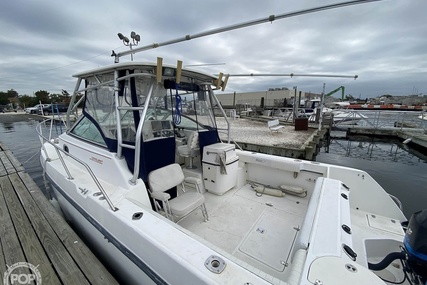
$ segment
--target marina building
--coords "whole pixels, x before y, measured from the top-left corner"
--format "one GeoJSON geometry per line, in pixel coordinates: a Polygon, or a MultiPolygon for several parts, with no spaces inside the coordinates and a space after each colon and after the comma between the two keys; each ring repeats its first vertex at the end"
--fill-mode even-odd
{"type": "Polygon", "coordinates": [[[259,107],[263,108],[284,107],[291,106],[294,104],[294,100],[306,101],[320,96],[320,94],[302,91],[295,89],[290,89],[286,87],[281,88],[271,88],[267,91],[245,92],[221,93],[215,93],[224,108],[249,107],[259,107]]]}

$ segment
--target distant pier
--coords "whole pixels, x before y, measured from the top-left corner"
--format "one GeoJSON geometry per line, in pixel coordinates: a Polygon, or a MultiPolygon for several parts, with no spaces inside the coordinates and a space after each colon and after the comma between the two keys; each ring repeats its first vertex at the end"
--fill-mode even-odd
{"type": "Polygon", "coordinates": [[[119,284],[115,279],[82,241],[50,203],[16,158],[8,148],[0,143],[0,279],[6,278],[6,284],[18,284],[17,279],[22,285],[24,281],[33,280],[32,284],[53,284],[119,284]]]}

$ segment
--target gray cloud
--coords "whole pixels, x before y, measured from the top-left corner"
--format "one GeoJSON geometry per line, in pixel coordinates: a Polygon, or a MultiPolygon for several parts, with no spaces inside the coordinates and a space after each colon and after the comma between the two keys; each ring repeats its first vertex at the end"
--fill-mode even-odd
{"type": "MultiPolygon", "coordinates": [[[[320,93],[325,82],[326,92],[344,84],[347,93],[364,98],[388,93],[396,95],[406,95],[415,91],[427,94],[427,22],[424,15],[427,10],[427,3],[423,0],[400,1],[396,0],[386,0],[366,4],[336,9],[285,19],[189,41],[136,54],[135,61],[155,61],[157,56],[162,56],[165,63],[175,64],[177,59],[184,61],[184,65],[210,63],[225,63],[225,65],[213,65],[197,67],[201,71],[211,73],[306,73],[360,75],[358,80],[349,79],[297,77],[231,78],[226,92],[261,91],[272,87],[297,86],[301,90],[320,93]]],[[[70,4],[61,1],[45,0],[40,1],[7,0],[0,2],[0,92],[13,88],[20,94],[31,94],[40,89],[59,94],[62,89],[72,90],[74,86],[72,74],[87,69],[114,63],[110,55],[112,49],[117,52],[126,50],[117,37],[118,31],[128,35],[132,29],[141,35],[141,45],[161,42],[212,29],[283,13],[305,9],[337,2],[332,0],[276,1],[272,0],[260,1],[199,1],[195,0],[177,1],[130,1],[118,3],[112,0],[74,1],[70,4]]]]}

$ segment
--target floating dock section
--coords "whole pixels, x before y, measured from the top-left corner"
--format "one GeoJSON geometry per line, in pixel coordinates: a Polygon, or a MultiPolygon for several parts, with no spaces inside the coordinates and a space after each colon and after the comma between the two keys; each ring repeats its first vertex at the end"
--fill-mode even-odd
{"type": "Polygon", "coordinates": [[[407,141],[407,144],[420,149],[427,150],[427,134],[424,129],[408,128],[375,128],[355,126],[343,128],[340,129],[346,131],[346,136],[353,136],[357,135],[379,137],[394,137],[403,141],[407,141]]]}
{"type": "Polygon", "coordinates": [[[59,214],[27,173],[21,164],[5,146],[0,143],[0,279],[6,284],[119,284],[114,278],[59,214]],[[32,280],[33,282],[21,283],[32,280]]]}

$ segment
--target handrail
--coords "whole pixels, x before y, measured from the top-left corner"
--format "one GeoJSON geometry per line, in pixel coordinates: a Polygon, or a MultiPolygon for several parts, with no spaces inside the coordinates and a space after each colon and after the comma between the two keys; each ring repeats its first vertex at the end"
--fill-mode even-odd
{"type": "Polygon", "coordinates": [[[101,86],[107,85],[116,82],[114,81],[120,81],[131,78],[136,77],[155,77],[155,75],[148,73],[147,73],[141,72],[143,73],[136,73],[127,75],[125,76],[119,77],[118,76],[116,80],[114,79],[106,81],[100,82],[97,84],[91,85],[87,87],[80,89],[75,90],[74,93],[80,93],[94,89],[98,88],[101,86]]]}
{"type": "Polygon", "coordinates": [[[116,135],[118,143],[117,147],[117,151],[116,153],[117,157],[121,159],[122,157],[122,135],[120,110],[117,108],[119,105],[119,83],[117,79],[119,78],[119,74],[118,70],[114,70],[114,106],[116,107],[114,111],[116,118],[116,131],[117,129],[116,135]]]}
{"type": "Polygon", "coordinates": [[[62,149],[57,146],[48,139],[43,136],[42,132],[41,125],[48,121],[53,121],[53,119],[47,119],[38,124],[36,128],[36,131],[41,139],[42,144],[42,148],[45,152],[47,158],[49,158],[47,152],[44,147],[44,141],[50,144],[54,147],[57,152],[60,159],[62,165],[66,171],[69,179],[73,179],[69,171],[65,161],[61,155],[62,153],[71,158],[83,166],[88,172],[95,183],[97,187],[101,192],[108,204],[112,211],[117,211],[118,209],[112,202],[108,196],[106,192],[96,177],[91,169],[87,164],[71,154],[66,152],[62,149]]]}
{"type": "Polygon", "coordinates": [[[227,131],[228,139],[228,143],[230,143],[230,129],[231,127],[226,114],[219,100],[213,92],[210,85],[207,85],[210,93],[212,94],[212,96],[216,102],[221,112],[222,113],[227,124],[227,131]]]}
{"type": "MultiPolygon", "coordinates": [[[[333,125],[335,126],[340,125],[340,123],[346,122],[347,119],[349,119],[353,121],[360,120],[365,120],[369,123],[370,123],[367,119],[367,118],[360,115],[359,115],[357,111],[349,110],[344,110],[346,111],[340,110],[338,111],[345,112],[346,116],[340,119],[337,119],[337,121],[333,121],[333,125]]],[[[334,115],[333,111],[332,114],[333,115],[334,115]]]]}
{"type": "Polygon", "coordinates": [[[395,203],[399,208],[402,212],[403,210],[403,205],[401,201],[395,196],[391,194],[389,194],[390,197],[395,203]]]}
{"type": "MultiPolygon", "coordinates": [[[[130,180],[131,185],[135,185],[139,175],[140,163],[141,139],[142,141],[142,132],[144,121],[148,108],[144,108],[141,115],[141,119],[137,128],[136,135],[135,146],[134,167],[134,172],[132,177],[130,180]]],[[[144,106],[148,106],[152,96],[154,89],[154,84],[151,84],[145,101],[144,106]]]]}
{"type": "MultiPolygon", "coordinates": [[[[239,144],[230,136],[229,138],[229,142],[227,143],[230,143],[230,141],[241,150],[243,150],[239,144]]],[[[223,129],[219,129],[219,128],[217,129],[219,133],[220,132],[226,133],[225,131],[223,132],[223,129]]],[[[221,143],[222,141],[220,137],[221,143]]]]}
{"type": "Polygon", "coordinates": [[[146,107],[142,106],[138,107],[124,106],[118,106],[117,108],[118,110],[133,111],[140,111],[144,109],[146,107]]]}

